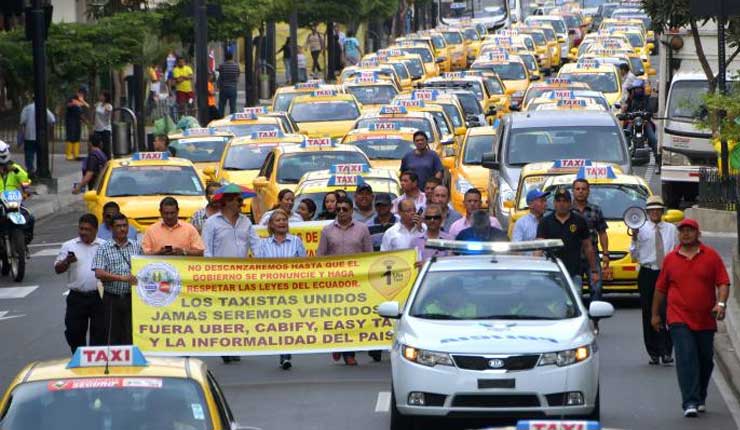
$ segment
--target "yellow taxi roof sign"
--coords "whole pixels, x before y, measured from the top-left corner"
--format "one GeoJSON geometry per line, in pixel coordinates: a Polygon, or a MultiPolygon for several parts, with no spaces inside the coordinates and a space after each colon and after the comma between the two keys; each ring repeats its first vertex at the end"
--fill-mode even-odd
{"type": "Polygon", "coordinates": [[[133,154],[132,153],[131,161],[155,160],[163,160],[161,161],[169,160],[169,152],[138,152],[133,154]]]}
{"type": "Polygon", "coordinates": [[[218,132],[215,128],[211,127],[205,128],[200,127],[196,128],[190,128],[183,131],[183,136],[191,137],[200,136],[207,136],[216,134],[218,132]]]}
{"type": "Polygon", "coordinates": [[[300,145],[301,148],[326,147],[327,146],[336,146],[330,137],[324,137],[322,138],[308,138],[303,141],[300,145]]]}
{"type": "Polygon", "coordinates": [[[121,346],[107,346],[85,347],[78,347],[66,367],[72,368],[116,366],[137,367],[147,366],[148,362],[138,347],[134,345],[125,345],[121,346]]]}
{"type": "Polygon", "coordinates": [[[554,161],[553,168],[578,168],[588,166],[592,166],[592,161],[588,159],[559,159],[554,161]]]}
{"type": "Polygon", "coordinates": [[[251,134],[251,139],[260,139],[279,138],[284,137],[284,133],[280,130],[267,130],[257,131],[251,134]]]}
{"type": "Polygon", "coordinates": [[[425,101],[421,99],[401,99],[393,101],[393,105],[402,106],[408,108],[422,108],[426,107],[425,101]]]}
{"type": "Polygon", "coordinates": [[[544,80],[544,83],[550,85],[568,85],[572,84],[572,80],[568,78],[556,77],[552,77],[554,78],[548,78],[544,80]]]}
{"type": "Polygon", "coordinates": [[[616,179],[616,175],[612,166],[606,165],[608,166],[584,166],[579,168],[577,175],[577,179],[593,180],[602,179],[616,179]]]}
{"type": "Polygon", "coordinates": [[[397,130],[401,130],[401,125],[397,122],[376,122],[368,126],[368,131],[376,131],[397,130]]]}
{"type": "Polygon", "coordinates": [[[406,114],[409,112],[408,111],[405,106],[397,105],[385,105],[380,108],[379,113],[379,114],[384,115],[402,114],[406,114]]]}
{"type": "Polygon", "coordinates": [[[601,64],[599,61],[592,59],[582,59],[577,62],[575,67],[578,69],[595,69],[599,68],[601,64]]]}
{"type": "Polygon", "coordinates": [[[412,99],[428,101],[435,101],[440,94],[439,90],[414,90],[411,94],[412,99]]]}
{"type": "Polygon", "coordinates": [[[338,93],[334,90],[330,89],[321,89],[311,92],[311,96],[314,97],[330,97],[338,95],[336,94],[338,93]]]}
{"type": "Polygon", "coordinates": [[[365,182],[362,176],[358,175],[344,174],[332,174],[327,183],[328,186],[357,186],[361,185],[365,182]]]}
{"type": "Polygon", "coordinates": [[[370,170],[368,165],[363,163],[348,163],[346,164],[337,164],[330,166],[329,172],[332,174],[353,175],[357,175],[369,172],[370,170]]]}

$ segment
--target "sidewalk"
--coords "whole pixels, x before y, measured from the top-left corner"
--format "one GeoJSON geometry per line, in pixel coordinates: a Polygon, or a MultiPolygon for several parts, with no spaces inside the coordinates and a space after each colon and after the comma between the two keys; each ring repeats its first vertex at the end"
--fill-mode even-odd
{"type": "Polygon", "coordinates": [[[724,321],[719,323],[714,343],[715,355],[715,359],[719,368],[736,398],[740,398],[740,348],[740,303],[738,299],[740,298],[740,291],[737,289],[740,284],[740,259],[736,251],[733,255],[733,266],[732,283],[728,300],[727,307],[726,317],[724,321]]]}
{"type": "MultiPolygon", "coordinates": [[[[81,160],[75,161],[67,161],[63,154],[53,154],[50,168],[52,175],[57,181],[57,188],[56,193],[46,187],[48,186],[38,183],[33,183],[32,186],[36,193],[23,204],[32,211],[37,220],[47,217],[53,214],[58,214],[79,209],[83,201],[82,194],[72,194],[74,183],[79,182],[81,178],[81,160]]],[[[13,156],[16,161],[22,164],[22,156],[14,153],[13,156]]]]}

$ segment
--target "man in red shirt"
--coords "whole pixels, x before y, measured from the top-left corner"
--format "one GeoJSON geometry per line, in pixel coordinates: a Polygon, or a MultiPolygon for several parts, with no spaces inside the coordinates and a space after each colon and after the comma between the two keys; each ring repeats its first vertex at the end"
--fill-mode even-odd
{"type": "Polygon", "coordinates": [[[716,320],[724,320],[727,300],[729,293],[729,278],[722,259],[715,250],[699,241],[700,234],[698,222],[691,219],[685,219],[678,225],[680,245],[665,257],[656,286],[652,307],[652,325],[655,330],[665,330],[665,323],[660,316],[660,309],[667,297],[667,322],[674,345],[678,380],[682,396],[682,405],[685,417],[696,417],[699,412],[706,412],[705,404],[708,386],[713,368],[713,338],[717,327],[716,320]]]}

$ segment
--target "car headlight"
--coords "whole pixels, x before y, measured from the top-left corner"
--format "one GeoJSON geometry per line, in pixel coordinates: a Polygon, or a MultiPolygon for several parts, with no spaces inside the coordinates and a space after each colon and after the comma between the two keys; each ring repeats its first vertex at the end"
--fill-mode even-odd
{"type": "Polygon", "coordinates": [[[422,365],[432,367],[439,365],[454,366],[450,355],[446,353],[436,352],[419,349],[405,345],[403,345],[402,348],[403,357],[407,360],[422,365]]]}
{"type": "Polygon", "coordinates": [[[663,151],[663,161],[669,165],[676,166],[687,166],[691,165],[690,159],[685,155],[677,152],[669,151],[663,151]]]}
{"type": "Polygon", "coordinates": [[[462,194],[465,194],[466,192],[475,187],[469,181],[464,178],[460,177],[455,182],[455,186],[458,192],[462,194]]]}
{"type": "Polygon", "coordinates": [[[556,365],[560,367],[571,365],[585,360],[589,358],[591,354],[591,350],[590,346],[586,345],[577,348],[563,351],[542,354],[538,363],[538,366],[556,365]]]}
{"type": "Polygon", "coordinates": [[[509,184],[504,180],[499,181],[499,191],[500,199],[502,206],[504,201],[513,200],[515,199],[515,194],[513,190],[509,184]]]}

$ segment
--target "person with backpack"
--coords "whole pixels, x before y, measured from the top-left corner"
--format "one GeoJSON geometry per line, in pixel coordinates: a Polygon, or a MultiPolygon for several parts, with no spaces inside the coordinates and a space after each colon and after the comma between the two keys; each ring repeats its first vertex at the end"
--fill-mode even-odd
{"type": "Polygon", "coordinates": [[[360,62],[361,55],[361,51],[359,42],[352,31],[348,31],[347,36],[343,43],[343,50],[345,58],[345,64],[348,66],[352,65],[353,66],[360,62]]]}
{"type": "Polygon", "coordinates": [[[82,164],[82,172],[83,176],[81,181],[74,186],[73,193],[77,194],[83,191],[87,185],[88,190],[92,190],[94,187],[98,177],[100,175],[108,160],[107,155],[101,150],[102,139],[91,139],[88,148],[88,154],[82,164]]]}

